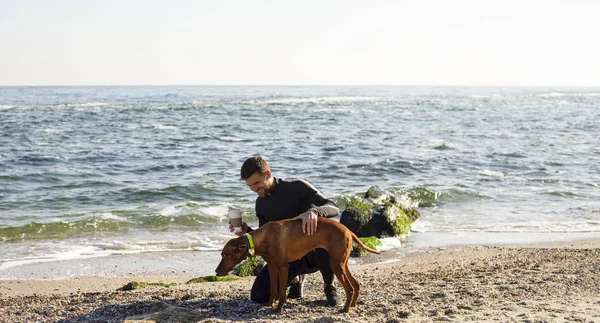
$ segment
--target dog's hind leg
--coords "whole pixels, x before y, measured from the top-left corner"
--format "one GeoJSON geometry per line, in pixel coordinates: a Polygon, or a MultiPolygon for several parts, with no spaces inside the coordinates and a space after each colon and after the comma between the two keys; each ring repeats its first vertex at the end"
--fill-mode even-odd
{"type": "Polygon", "coordinates": [[[350,306],[352,307],[356,307],[357,306],[357,302],[360,292],[360,285],[350,272],[348,263],[346,261],[345,267],[346,273],[349,279],[350,284],[353,288],[353,292],[350,306]]]}
{"type": "Polygon", "coordinates": [[[330,265],[331,265],[332,270],[342,285],[345,291],[346,295],[346,301],[343,308],[340,311],[340,313],[348,313],[350,306],[353,293],[354,292],[346,274],[344,270],[343,264],[338,261],[331,261],[330,265]]]}

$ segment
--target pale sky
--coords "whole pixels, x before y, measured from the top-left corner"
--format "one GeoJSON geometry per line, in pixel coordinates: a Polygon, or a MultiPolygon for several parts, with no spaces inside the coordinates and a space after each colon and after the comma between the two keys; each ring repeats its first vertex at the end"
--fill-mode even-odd
{"type": "Polygon", "coordinates": [[[600,86],[600,1],[596,0],[489,0],[326,1],[196,0],[0,0],[0,85],[523,85],[546,86],[600,86]]]}

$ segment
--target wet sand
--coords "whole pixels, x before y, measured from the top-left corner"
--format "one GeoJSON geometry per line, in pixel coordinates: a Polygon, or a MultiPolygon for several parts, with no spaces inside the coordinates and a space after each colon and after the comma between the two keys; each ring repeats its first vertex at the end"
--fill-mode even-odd
{"type": "MultiPolygon", "coordinates": [[[[446,248],[433,248],[413,252],[401,260],[385,263],[376,262],[350,265],[351,270],[361,285],[362,289],[358,304],[349,314],[338,314],[339,309],[326,306],[324,299],[322,280],[319,274],[310,275],[305,287],[304,299],[288,300],[282,314],[274,314],[270,308],[249,301],[249,291],[254,278],[250,277],[231,282],[191,284],[183,284],[196,276],[184,274],[151,276],[133,274],[116,277],[85,277],[62,280],[0,280],[0,322],[121,322],[125,321],[152,322],[220,322],[236,321],[321,322],[430,322],[442,321],[463,322],[600,322],[600,239],[548,244],[503,246],[462,246],[446,248]],[[152,287],[131,291],[116,291],[130,281],[178,283],[175,287],[152,287]]],[[[340,284],[336,282],[340,295],[344,297],[340,284]]]]}

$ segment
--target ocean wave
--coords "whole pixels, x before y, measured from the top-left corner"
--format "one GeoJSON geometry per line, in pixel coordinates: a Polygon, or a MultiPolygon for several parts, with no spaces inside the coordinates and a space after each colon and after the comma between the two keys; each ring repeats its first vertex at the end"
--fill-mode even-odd
{"type": "Polygon", "coordinates": [[[112,104],[105,102],[86,102],[84,103],[74,103],[62,104],[69,107],[100,107],[109,106],[112,104]]]}
{"type": "Polygon", "coordinates": [[[57,134],[65,132],[69,132],[73,130],[74,129],[68,128],[62,129],[50,128],[46,128],[40,131],[51,134],[57,134]]]}
{"type": "Polygon", "coordinates": [[[311,103],[340,103],[363,102],[389,101],[389,98],[379,97],[359,97],[341,96],[336,97],[320,97],[298,98],[283,98],[271,99],[253,100],[241,101],[241,103],[252,104],[258,104],[281,105],[291,105],[311,103]]]}
{"type": "Polygon", "coordinates": [[[97,232],[116,232],[126,230],[132,225],[125,222],[104,219],[96,217],[91,219],[69,222],[58,222],[42,223],[34,222],[21,226],[0,228],[0,242],[13,242],[31,240],[56,239],[60,239],[75,235],[97,232]]]}
{"type": "Polygon", "coordinates": [[[441,193],[432,190],[424,186],[418,186],[408,189],[404,189],[395,191],[395,194],[402,197],[406,197],[410,203],[419,207],[432,207],[436,206],[441,193]]]}
{"type": "Polygon", "coordinates": [[[505,99],[506,97],[502,95],[498,94],[491,94],[487,95],[469,95],[468,97],[473,99],[482,100],[494,100],[505,99]]]}
{"type": "Polygon", "coordinates": [[[240,142],[247,141],[247,139],[239,138],[240,137],[228,136],[222,136],[218,138],[220,141],[229,142],[240,142]]]}
{"type": "Polygon", "coordinates": [[[585,221],[531,221],[509,222],[494,222],[474,224],[462,223],[458,223],[454,225],[446,221],[436,222],[420,219],[411,226],[411,232],[448,232],[479,232],[502,233],[575,233],[600,232],[600,221],[595,220],[585,221]]]}
{"type": "Polygon", "coordinates": [[[499,171],[494,171],[486,169],[483,170],[478,172],[478,174],[486,177],[499,178],[504,178],[505,176],[505,174],[503,172],[499,171]]]}
{"type": "Polygon", "coordinates": [[[152,188],[143,186],[127,187],[110,193],[110,197],[124,202],[137,204],[142,203],[155,203],[162,200],[181,200],[182,198],[192,200],[204,196],[211,195],[217,192],[208,186],[200,184],[183,184],[164,187],[152,188]]]}
{"type": "Polygon", "coordinates": [[[506,158],[525,158],[527,157],[525,154],[516,152],[512,152],[508,153],[493,153],[486,156],[486,157],[491,158],[495,158],[499,157],[506,158]]]}
{"type": "Polygon", "coordinates": [[[30,155],[26,155],[21,157],[19,162],[21,162],[27,164],[43,164],[54,163],[58,161],[65,161],[69,159],[70,158],[62,156],[56,155],[44,155],[32,154],[30,155]]]}
{"type": "Polygon", "coordinates": [[[563,97],[567,97],[588,98],[596,98],[600,97],[600,92],[590,92],[572,93],[550,92],[551,93],[546,93],[538,94],[537,97],[551,99],[559,98],[563,97]]]}
{"type": "MultiPolygon", "coordinates": [[[[221,250],[226,241],[230,239],[232,234],[226,234],[224,227],[216,230],[223,233],[207,232],[196,234],[187,232],[159,233],[148,231],[129,232],[124,235],[115,236],[116,240],[109,237],[98,237],[92,240],[77,238],[63,240],[41,241],[28,241],[24,243],[11,245],[12,251],[6,252],[0,251],[0,272],[6,273],[6,271],[12,268],[39,263],[44,263],[105,257],[113,255],[133,255],[141,253],[184,251],[192,251],[215,252],[221,250]]],[[[3,251],[8,250],[6,244],[3,251]]]]}
{"type": "Polygon", "coordinates": [[[484,200],[491,199],[491,197],[485,195],[480,193],[474,192],[472,190],[468,190],[452,188],[448,189],[442,191],[438,199],[440,201],[464,202],[480,200],[484,200]]]}
{"type": "Polygon", "coordinates": [[[564,93],[554,92],[550,92],[552,93],[548,93],[538,94],[537,97],[546,98],[551,98],[562,97],[571,95],[572,96],[573,94],[564,93]]]}
{"type": "Polygon", "coordinates": [[[571,191],[552,191],[550,192],[546,192],[545,194],[561,197],[572,198],[581,197],[585,196],[571,191]]]}
{"type": "Polygon", "coordinates": [[[175,130],[179,128],[177,126],[161,124],[154,124],[149,126],[151,127],[158,130],[175,130]]]}
{"type": "Polygon", "coordinates": [[[186,110],[199,107],[206,107],[206,103],[180,102],[145,102],[141,103],[129,102],[89,102],[85,103],[66,103],[44,104],[5,105],[0,105],[0,110],[40,110],[63,111],[76,111],[80,112],[91,111],[118,111],[125,110],[129,112],[142,111],[180,110],[186,110]]]}
{"type": "MultiPolygon", "coordinates": [[[[152,230],[198,231],[216,225],[225,225],[227,219],[226,215],[230,206],[225,204],[207,204],[190,201],[186,203],[163,207],[157,214],[146,214],[137,210],[104,212],[90,215],[82,214],[47,218],[45,223],[33,221],[27,224],[0,228],[0,243],[6,243],[37,240],[65,239],[78,236],[93,236],[100,233],[122,233],[137,229],[152,230]]],[[[249,210],[243,210],[245,219],[249,222],[257,221],[254,213],[249,210]]]]}
{"type": "MultiPolygon", "coordinates": [[[[434,190],[429,187],[420,185],[409,188],[395,188],[389,189],[393,194],[407,203],[415,207],[423,207],[428,208],[437,206],[442,202],[465,202],[490,199],[490,197],[468,190],[453,188],[446,188],[439,190],[434,190]]],[[[347,195],[343,194],[338,199],[338,203],[341,209],[343,209],[351,199],[352,195],[347,195]]]]}
{"type": "Polygon", "coordinates": [[[84,259],[97,257],[108,256],[110,253],[96,251],[94,247],[90,246],[72,246],[68,250],[51,252],[46,246],[42,246],[46,251],[46,253],[42,255],[21,257],[10,259],[0,259],[0,271],[31,264],[49,262],[70,260],[73,259],[84,259]]]}
{"type": "Polygon", "coordinates": [[[444,143],[433,147],[434,150],[440,150],[438,151],[448,150],[452,150],[456,149],[451,145],[448,145],[444,143]]]}

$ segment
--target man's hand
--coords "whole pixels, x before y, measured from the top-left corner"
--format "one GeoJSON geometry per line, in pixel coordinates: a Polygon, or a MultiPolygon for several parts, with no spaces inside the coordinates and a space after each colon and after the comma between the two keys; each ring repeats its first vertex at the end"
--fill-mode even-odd
{"type": "Polygon", "coordinates": [[[305,233],[309,235],[312,235],[317,229],[317,221],[318,215],[310,210],[301,214],[294,218],[292,219],[302,219],[302,225],[303,233],[305,233]]]}
{"type": "Polygon", "coordinates": [[[231,224],[231,222],[229,222],[229,228],[230,232],[233,232],[238,236],[245,235],[243,234],[247,233],[248,227],[246,223],[247,222],[242,222],[242,231],[240,232],[234,232],[234,227],[231,224]]]}

